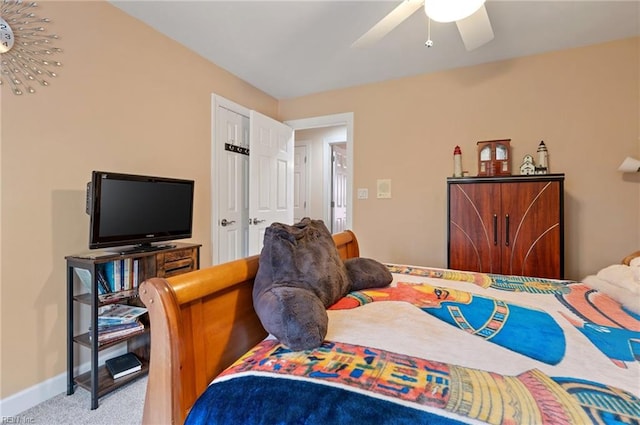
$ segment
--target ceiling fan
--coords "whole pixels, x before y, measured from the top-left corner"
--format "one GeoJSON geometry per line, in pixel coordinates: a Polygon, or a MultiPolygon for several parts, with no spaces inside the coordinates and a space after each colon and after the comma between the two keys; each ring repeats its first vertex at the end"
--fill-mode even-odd
{"type": "MultiPolygon", "coordinates": [[[[369,46],[380,40],[420,8],[424,8],[428,19],[438,22],[456,22],[457,26],[466,49],[470,51],[485,44],[494,38],[493,30],[484,4],[486,0],[405,0],[352,44],[352,47],[364,47],[369,46]]],[[[429,46],[429,39],[427,45],[429,46]]]]}

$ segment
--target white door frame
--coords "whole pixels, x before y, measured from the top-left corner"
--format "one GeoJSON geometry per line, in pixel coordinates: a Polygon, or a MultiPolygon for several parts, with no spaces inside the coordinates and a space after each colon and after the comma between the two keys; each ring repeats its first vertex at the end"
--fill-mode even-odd
{"type": "MultiPolygon", "coordinates": [[[[353,229],[353,217],[352,213],[353,199],[353,163],[354,127],[353,129],[354,115],[352,111],[347,113],[335,114],[287,121],[283,122],[295,130],[297,130],[342,125],[346,126],[346,136],[347,160],[347,206],[346,229],[353,229]]],[[[323,188],[323,198],[325,201],[325,205],[328,205],[330,194],[324,183],[323,188]]],[[[328,209],[323,207],[324,215],[323,219],[327,224],[331,218],[328,213],[328,209]]],[[[325,182],[328,182],[329,174],[325,171],[323,178],[325,182]]],[[[328,147],[330,151],[329,142],[325,140],[325,152],[328,147]]],[[[327,160],[325,157],[323,168],[326,169],[327,160]]]]}

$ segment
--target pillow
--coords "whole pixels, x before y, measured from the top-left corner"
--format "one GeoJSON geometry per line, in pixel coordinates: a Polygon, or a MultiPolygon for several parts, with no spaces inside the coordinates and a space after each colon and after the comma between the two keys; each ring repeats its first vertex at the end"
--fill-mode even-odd
{"type": "Polygon", "coordinates": [[[275,222],[266,229],[264,237],[264,244],[260,255],[259,266],[254,283],[253,294],[254,308],[265,329],[283,343],[293,350],[301,350],[319,347],[326,335],[328,320],[326,308],[347,293],[350,287],[345,266],[339,255],[331,234],[322,221],[305,218],[293,226],[275,222]]]}
{"type": "Polygon", "coordinates": [[[590,275],[583,279],[584,284],[605,294],[622,305],[623,306],[636,314],[640,314],[640,294],[622,286],[615,285],[595,275],[590,275]]]}
{"type": "Polygon", "coordinates": [[[260,254],[258,270],[254,281],[253,300],[255,310],[264,328],[281,342],[293,350],[305,350],[319,347],[327,334],[328,319],[326,309],[352,290],[357,290],[388,285],[391,281],[391,275],[385,266],[372,259],[357,258],[345,263],[340,257],[331,234],[322,221],[305,218],[293,226],[275,222],[265,230],[263,249],[260,254]]]}
{"type": "Polygon", "coordinates": [[[635,283],[640,285],[640,256],[639,256],[637,257],[636,257],[631,260],[629,265],[632,271],[632,273],[635,283]]]}
{"type": "Polygon", "coordinates": [[[387,286],[392,282],[393,277],[388,268],[384,265],[375,260],[368,258],[357,257],[348,259],[344,262],[350,283],[350,291],[357,291],[370,288],[378,288],[387,286]]]}
{"type": "Polygon", "coordinates": [[[638,284],[635,280],[633,272],[630,266],[619,264],[615,264],[602,269],[597,273],[597,277],[608,282],[613,285],[631,290],[637,293],[638,289],[638,284]]]}

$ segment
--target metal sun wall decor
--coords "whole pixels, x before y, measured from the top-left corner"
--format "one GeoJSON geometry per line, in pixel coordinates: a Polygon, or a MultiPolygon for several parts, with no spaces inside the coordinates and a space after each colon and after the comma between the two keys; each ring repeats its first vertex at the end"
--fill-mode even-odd
{"type": "Polygon", "coordinates": [[[49,18],[38,18],[33,10],[39,6],[35,1],[26,3],[21,0],[3,0],[0,7],[0,84],[8,86],[15,95],[21,95],[25,93],[35,93],[35,88],[31,85],[37,83],[43,86],[49,86],[48,77],[55,78],[57,75],[54,69],[63,65],[51,57],[63,51],[51,44],[60,38],[54,34],[47,34],[46,25],[51,22],[49,18]]]}

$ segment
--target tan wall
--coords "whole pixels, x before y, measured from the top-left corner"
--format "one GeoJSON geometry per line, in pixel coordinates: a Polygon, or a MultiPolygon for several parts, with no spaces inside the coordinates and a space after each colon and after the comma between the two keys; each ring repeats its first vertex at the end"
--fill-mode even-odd
{"type": "Polygon", "coordinates": [[[465,168],[475,173],[475,140],[508,137],[513,138],[515,167],[525,153],[533,152],[541,138],[549,145],[552,171],[567,173],[567,271],[574,278],[613,262],[640,246],[640,195],[638,175],[623,177],[614,170],[626,155],[640,156],[639,135],[638,39],[371,85],[278,102],[104,2],[43,2],[39,13],[53,19],[52,29],[61,36],[60,77],[34,95],[15,97],[1,90],[0,194],[1,394],[2,399],[66,371],[66,313],[64,256],[86,250],[88,238],[88,217],[84,212],[85,184],[94,168],[196,179],[196,209],[193,240],[204,244],[201,257],[203,267],[210,263],[210,97],[212,92],[265,114],[287,120],[354,111],[355,187],[368,187],[372,194],[377,177],[392,178],[393,199],[354,201],[354,228],[360,237],[362,253],[382,260],[441,265],[446,261],[445,178],[452,172],[451,153],[456,143],[463,148],[465,168]]]}
{"type": "Polygon", "coordinates": [[[452,151],[459,144],[463,153],[463,169],[477,175],[475,141],[512,138],[514,169],[518,169],[525,154],[534,154],[541,139],[549,148],[551,173],[565,173],[566,276],[570,278],[580,278],[616,261],[640,247],[639,175],[623,175],[615,170],[627,155],[640,156],[639,38],[634,38],[588,47],[575,49],[323,93],[280,102],[280,119],[287,120],[343,112],[354,112],[354,189],[365,188],[374,194],[376,178],[392,179],[392,199],[354,200],[353,223],[363,254],[385,261],[446,266],[447,232],[446,205],[446,178],[453,173],[452,151]]]}
{"type": "Polygon", "coordinates": [[[203,244],[201,259],[203,266],[209,265],[211,256],[210,183],[211,93],[216,93],[270,116],[276,116],[278,102],[105,2],[40,2],[38,14],[52,19],[51,29],[61,37],[57,45],[65,50],[58,58],[64,65],[59,70],[59,77],[33,95],[14,96],[2,87],[1,205],[2,209],[1,325],[2,329],[1,397],[5,397],[64,372],[66,367],[66,340],[65,255],[86,251],[88,243],[88,216],[84,213],[85,185],[93,169],[196,179],[194,240],[203,244]]]}

